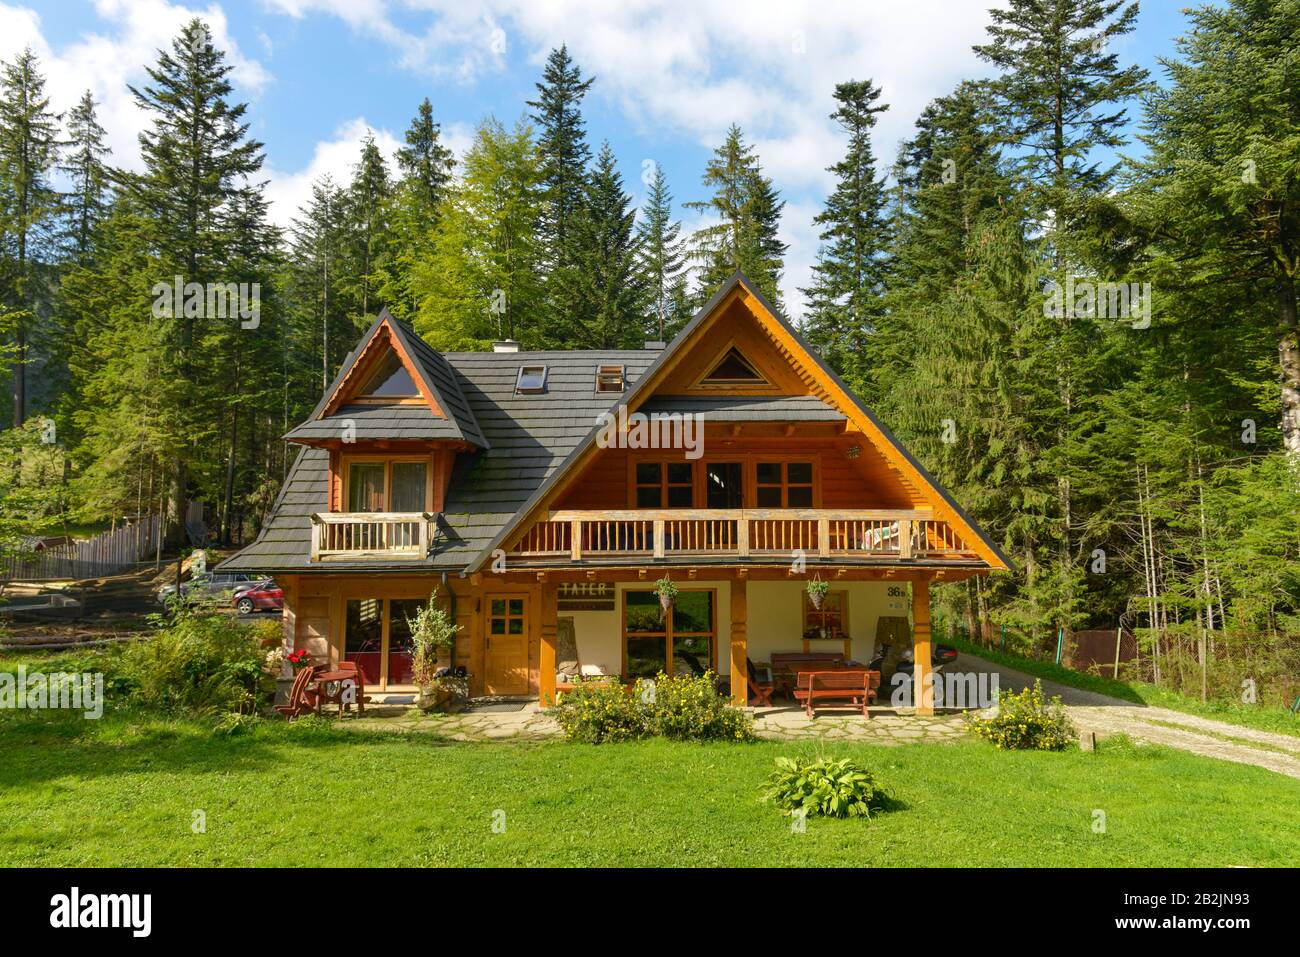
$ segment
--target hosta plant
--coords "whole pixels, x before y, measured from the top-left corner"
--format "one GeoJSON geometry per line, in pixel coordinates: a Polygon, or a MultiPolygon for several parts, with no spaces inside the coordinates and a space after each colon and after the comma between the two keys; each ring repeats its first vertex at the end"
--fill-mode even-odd
{"type": "Polygon", "coordinates": [[[797,758],[779,757],[770,776],[766,797],[787,813],[802,812],[808,816],[847,817],[869,817],[872,812],[883,809],[887,794],[875,780],[870,771],[848,759],[835,760],[827,758],[797,758]]]}

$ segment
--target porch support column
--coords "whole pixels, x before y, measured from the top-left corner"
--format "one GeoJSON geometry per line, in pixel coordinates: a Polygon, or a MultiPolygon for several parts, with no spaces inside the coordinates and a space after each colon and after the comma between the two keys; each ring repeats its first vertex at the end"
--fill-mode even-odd
{"type": "Polygon", "coordinates": [[[549,580],[542,583],[541,590],[539,672],[538,690],[539,694],[539,704],[543,709],[555,704],[556,682],[558,618],[558,583],[549,580]]]}
{"type": "Polygon", "coordinates": [[[930,593],[930,579],[924,578],[913,581],[911,591],[913,627],[914,682],[913,700],[917,715],[934,715],[934,706],[932,680],[930,593]]]}
{"type": "Polygon", "coordinates": [[[739,707],[748,707],[747,657],[747,578],[735,577],[730,584],[730,612],[731,624],[730,647],[730,673],[733,704],[739,707]]]}

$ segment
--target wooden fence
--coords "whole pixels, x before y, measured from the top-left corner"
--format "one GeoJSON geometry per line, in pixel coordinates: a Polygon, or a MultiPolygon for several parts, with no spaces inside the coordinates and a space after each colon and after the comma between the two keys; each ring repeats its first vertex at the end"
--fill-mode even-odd
{"type": "Polygon", "coordinates": [[[21,556],[10,556],[0,567],[6,580],[81,579],[111,575],[126,570],[145,557],[154,555],[158,547],[158,537],[161,533],[159,516],[150,515],[89,539],[51,547],[21,556]]]}

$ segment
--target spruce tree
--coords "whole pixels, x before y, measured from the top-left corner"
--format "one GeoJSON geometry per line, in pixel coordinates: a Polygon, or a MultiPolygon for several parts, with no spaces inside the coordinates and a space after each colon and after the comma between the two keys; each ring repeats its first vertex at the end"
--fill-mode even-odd
{"type": "Polygon", "coordinates": [[[545,202],[538,227],[545,287],[542,322],[552,338],[559,338],[578,304],[565,298],[565,290],[572,290],[578,281],[573,272],[578,254],[574,248],[573,232],[587,194],[588,165],[591,153],[586,137],[581,105],[595,78],[583,78],[580,67],[572,60],[565,45],[550,51],[540,82],[536,84],[537,98],[528,102],[537,131],[537,147],[541,157],[545,202]]]}
{"type": "Polygon", "coordinates": [[[396,158],[399,176],[389,203],[388,220],[390,239],[385,256],[377,263],[378,293],[388,308],[399,318],[410,320],[418,308],[411,290],[411,273],[414,263],[431,239],[431,233],[451,183],[454,169],[454,155],[441,141],[440,125],[433,120],[432,106],[427,97],[420,105],[417,113],[405,135],[406,146],[397,149],[396,158]]]}
{"type": "MultiPolygon", "coordinates": [[[[263,165],[262,143],[247,138],[246,104],[230,102],[232,68],[214,45],[207,26],[198,17],[188,22],[147,71],[148,83],[130,88],[136,102],[151,120],[139,138],[144,171],[125,180],[134,208],[158,253],[151,285],[170,282],[177,274],[187,283],[224,283],[230,280],[227,267],[236,237],[232,221],[235,198],[263,165]]],[[[222,380],[204,380],[199,365],[205,335],[225,333],[213,323],[238,323],[230,319],[203,320],[175,303],[161,321],[167,342],[157,370],[174,386],[163,396],[173,415],[167,424],[179,449],[174,458],[171,517],[177,530],[186,519],[193,468],[201,465],[207,451],[203,443],[217,427],[212,403],[222,380]]]]}
{"type": "Polygon", "coordinates": [[[623,186],[612,149],[607,142],[601,148],[591,172],[580,214],[574,220],[571,235],[575,267],[561,275],[559,291],[562,300],[570,304],[571,313],[561,318],[562,324],[549,330],[551,335],[560,334],[552,345],[591,348],[641,348],[645,338],[641,321],[646,301],[646,282],[636,267],[640,249],[635,227],[636,213],[623,186]]]}
{"type": "Polygon", "coordinates": [[[389,205],[392,193],[387,164],[371,133],[367,133],[362,144],[360,158],[353,168],[352,180],[346,192],[345,217],[347,228],[346,251],[348,269],[343,287],[350,297],[350,318],[357,329],[368,328],[381,305],[377,293],[381,278],[377,273],[377,267],[388,255],[392,239],[389,227],[389,205]]]}
{"type": "Polygon", "coordinates": [[[667,341],[684,323],[690,312],[683,313],[682,305],[686,300],[686,244],[679,238],[681,225],[672,215],[672,198],[662,166],[656,164],[654,177],[650,185],[650,191],[637,229],[639,246],[638,269],[646,288],[648,305],[647,328],[658,340],[667,341]]]}
{"type": "Polygon", "coordinates": [[[821,227],[819,250],[811,287],[801,290],[807,298],[804,332],[829,362],[855,383],[861,383],[870,364],[870,337],[882,314],[888,263],[889,233],[883,180],[878,177],[870,134],[886,104],[879,104],[880,90],[868,80],[839,83],[833,95],[840,106],[830,116],[849,137],[845,157],[827,169],[836,175],[836,186],[813,223],[821,227]]]}
{"type": "Polygon", "coordinates": [[[105,160],[112,150],[105,143],[106,130],[98,123],[96,106],[91,92],[87,90],[66,118],[68,138],[63,162],[59,168],[72,186],[64,196],[63,209],[64,220],[63,243],[65,254],[74,260],[82,260],[91,253],[94,234],[106,212],[109,196],[111,171],[105,160]]]}
{"type": "Polygon", "coordinates": [[[58,115],[51,111],[37,57],[28,46],[12,62],[0,64],[0,220],[5,240],[3,286],[3,303],[6,324],[12,328],[12,424],[16,429],[25,422],[28,407],[27,384],[28,338],[40,304],[45,298],[39,261],[51,238],[58,206],[58,196],[49,181],[58,157],[58,115]]]}
{"type": "Polygon", "coordinates": [[[779,220],[784,204],[769,178],[764,176],[756,155],[746,143],[739,127],[734,124],[728,130],[726,138],[707,165],[702,183],[714,191],[711,199],[684,204],[686,208],[717,217],[719,223],[700,229],[694,234],[691,254],[698,267],[696,303],[703,303],[736,271],[744,272],[763,295],[779,306],[781,302],[779,286],[786,246],[778,237],[779,220]]]}

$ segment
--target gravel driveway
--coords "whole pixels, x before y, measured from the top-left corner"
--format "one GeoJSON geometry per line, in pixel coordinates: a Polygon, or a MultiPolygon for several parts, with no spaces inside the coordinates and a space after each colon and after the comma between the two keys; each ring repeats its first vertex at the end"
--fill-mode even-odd
{"type": "MultiPolygon", "coordinates": [[[[1063,685],[1043,679],[1043,691],[1050,697],[1059,695],[1080,732],[1085,746],[1089,746],[1093,732],[1098,738],[1123,733],[1134,739],[1176,748],[1202,755],[1257,766],[1300,779],[1300,738],[1252,729],[1157,707],[1147,707],[1097,693],[1063,685]]],[[[1018,691],[1033,684],[1034,676],[963,653],[950,668],[956,672],[997,674],[1000,689],[1018,691]]]]}

